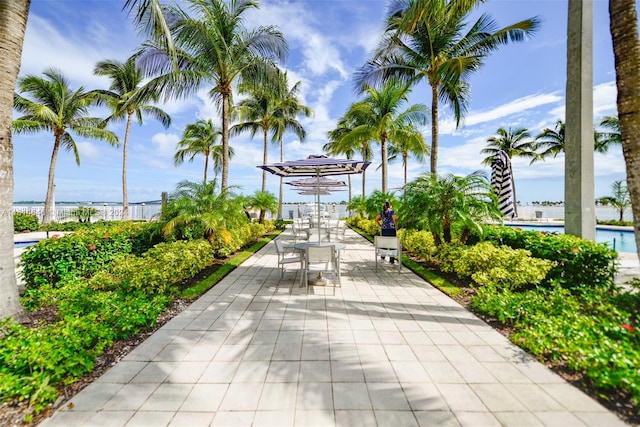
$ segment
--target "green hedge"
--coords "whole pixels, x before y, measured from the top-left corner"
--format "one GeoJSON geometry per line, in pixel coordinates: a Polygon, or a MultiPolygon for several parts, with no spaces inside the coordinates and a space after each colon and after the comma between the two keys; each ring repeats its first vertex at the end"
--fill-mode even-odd
{"type": "Polygon", "coordinates": [[[120,222],[109,226],[81,230],[60,237],[54,234],[49,239],[41,241],[25,250],[22,256],[22,264],[26,290],[35,289],[47,283],[54,285],[69,276],[89,277],[97,271],[110,263],[114,256],[121,253],[141,254],[158,242],[149,231],[151,224],[136,222],[120,222]]]}
{"type": "Polygon", "coordinates": [[[40,228],[37,215],[20,212],[15,212],[13,217],[14,227],[14,233],[31,232],[36,231],[40,228]]]}
{"type": "MultiPolygon", "coordinates": [[[[518,229],[514,227],[498,226],[486,226],[484,230],[484,239],[501,245],[506,245],[516,249],[527,249],[533,257],[550,260],[555,263],[547,275],[544,284],[551,287],[555,282],[566,288],[573,289],[580,287],[599,287],[610,288],[614,286],[613,280],[616,270],[617,253],[607,246],[590,240],[582,239],[572,235],[518,229]]],[[[480,238],[476,235],[468,242],[471,244],[476,243],[480,238]]]]}

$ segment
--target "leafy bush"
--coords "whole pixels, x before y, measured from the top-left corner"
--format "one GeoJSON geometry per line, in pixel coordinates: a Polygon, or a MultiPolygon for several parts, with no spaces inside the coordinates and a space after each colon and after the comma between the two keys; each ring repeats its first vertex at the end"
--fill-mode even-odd
{"type": "Polygon", "coordinates": [[[60,237],[53,236],[49,239],[41,241],[25,250],[22,256],[23,275],[27,289],[36,288],[47,283],[56,284],[66,277],[71,276],[89,277],[99,269],[107,265],[117,253],[140,253],[154,245],[148,234],[143,232],[144,228],[149,226],[145,223],[121,222],[111,226],[82,230],[60,237]]]}
{"type": "MultiPolygon", "coordinates": [[[[543,283],[549,286],[556,282],[567,288],[574,289],[578,287],[596,287],[612,288],[614,284],[613,279],[616,269],[617,253],[606,245],[597,243],[593,241],[579,238],[575,236],[563,234],[523,230],[517,228],[501,226],[490,226],[485,228],[485,239],[501,245],[507,245],[515,249],[525,249],[531,252],[533,257],[551,260],[554,264],[543,283]]],[[[475,236],[472,242],[477,241],[479,237],[475,236]]]]}
{"type": "Polygon", "coordinates": [[[402,244],[403,249],[425,260],[431,260],[437,251],[433,236],[430,232],[422,230],[414,230],[400,229],[397,234],[402,244]]]}
{"type": "Polygon", "coordinates": [[[446,245],[439,254],[443,271],[456,273],[459,278],[471,278],[477,285],[485,285],[492,284],[511,289],[515,289],[537,284],[543,280],[552,266],[552,261],[532,258],[529,251],[521,249],[515,250],[507,246],[496,246],[489,242],[482,242],[470,247],[459,245],[446,245]]]}
{"type": "Polygon", "coordinates": [[[557,286],[550,289],[538,288],[524,292],[514,292],[509,289],[492,286],[486,286],[479,289],[472,302],[473,307],[481,313],[495,317],[502,322],[514,326],[514,333],[510,336],[514,342],[534,354],[552,360],[563,361],[570,370],[583,373],[600,391],[600,396],[606,398],[607,392],[623,390],[629,393],[635,407],[640,406],[640,349],[640,316],[636,308],[640,305],[640,294],[616,293],[604,288],[584,288],[577,292],[557,286]]]}
{"type": "Polygon", "coordinates": [[[21,400],[28,399],[36,412],[46,409],[57,397],[56,386],[62,383],[70,383],[93,369],[95,358],[116,340],[124,339],[139,332],[142,328],[154,326],[160,313],[166,310],[173,297],[175,285],[193,276],[212,261],[212,248],[208,242],[200,240],[191,242],[180,242],[159,244],[140,257],[129,254],[121,254],[115,257],[107,270],[98,271],[89,281],[78,276],[66,276],[54,286],[48,283],[37,289],[32,289],[22,301],[25,306],[31,308],[52,307],[57,308],[57,322],[40,328],[27,329],[11,321],[0,322],[0,395],[4,401],[15,399],[21,400]]]}
{"type": "Polygon", "coordinates": [[[13,217],[14,227],[14,232],[18,233],[25,232],[30,232],[37,231],[39,227],[38,219],[37,215],[20,212],[15,212],[13,217]]]}

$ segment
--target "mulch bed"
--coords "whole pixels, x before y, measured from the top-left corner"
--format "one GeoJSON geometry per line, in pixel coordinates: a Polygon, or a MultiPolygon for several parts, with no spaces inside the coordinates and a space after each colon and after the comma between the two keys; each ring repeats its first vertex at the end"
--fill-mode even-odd
{"type": "MultiPolygon", "coordinates": [[[[76,394],[98,378],[123,358],[157,330],[187,307],[191,301],[176,299],[167,311],[160,316],[156,326],[152,329],[144,330],[137,335],[126,340],[118,342],[106,350],[96,361],[94,370],[80,378],[77,382],[59,388],[60,397],[50,410],[39,414],[32,414],[27,402],[7,402],[0,405],[0,426],[13,426],[20,427],[37,425],[52,414],[57,408],[64,405],[76,394]],[[31,423],[24,422],[24,417],[30,413],[33,417],[31,423]]],[[[616,414],[625,422],[634,426],[640,426],[640,414],[634,410],[629,395],[623,393],[613,394],[609,391],[604,392],[598,389],[580,374],[568,370],[561,362],[555,361],[540,360],[565,380],[597,400],[604,406],[616,414]]],[[[440,271],[435,264],[420,262],[423,267],[446,279],[462,289],[462,293],[453,299],[467,309],[473,312],[498,331],[508,338],[513,330],[495,319],[485,317],[475,312],[469,304],[476,291],[454,276],[440,271]]],[[[202,271],[194,278],[180,284],[183,289],[199,282],[213,273],[226,261],[220,259],[218,262],[202,271]]],[[[36,324],[41,321],[50,322],[55,319],[55,313],[50,310],[39,310],[29,314],[28,324],[36,324]]]]}

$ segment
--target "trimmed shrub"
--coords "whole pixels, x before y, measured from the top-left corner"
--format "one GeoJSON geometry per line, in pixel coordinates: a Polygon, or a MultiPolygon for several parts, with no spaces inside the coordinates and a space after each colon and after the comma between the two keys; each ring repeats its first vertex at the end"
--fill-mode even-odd
{"type": "Polygon", "coordinates": [[[437,251],[433,236],[429,231],[400,229],[397,234],[402,243],[403,249],[425,260],[431,260],[437,251]]]}
{"type": "MultiPolygon", "coordinates": [[[[548,286],[555,282],[567,288],[572,289],[583,287],[600,287],[611,288],[615,285],[613,280],[616,270],[617,253],[606,245],[597,243],[593,241],[579,238],[575,236],[563,234],[524,230],[512,227],[500,226],[486,226],[485,231],[485,239],[499,245],[506,245],[516,249],[525,249],[531,252],[532,257],[551,260],[554,264],[543,283],[548,286]]],[[[477,241],[479,237],[475,236],[471,243],[477,241]]]]}
{"type": "Polygon", "coordinates": [[[144,228],[149,226],[145,223],[121,222],[110,226],[78,231],[61,237],[54,235],[26,249],[22,256],[22,265],[26,289],[36,288],[47,283],[54,285],[69,276],[76,276],[88,278],[101,268],[109,264],[117,254],[126,253],[139,253],[145,251],[154,244],[148,234],[143,232],[144,228]]]}
{"type": "Polygon", "coordinates": [[[18,233],[27,232],[31,232],[36,231],[40,228],[37,215],[20,212],[15,212],[13,217],[14,227],[14,232],[18,233]]]}
{"type": "Polygon", "coordinates": [[[495,246],[489,242],[481,242],[471,247],[463,246],[449,246],[448,251],[442,251],[439,256],[443,264],[443,270],[455,272],[458,277],[472,279],[477,285],[487,285],[491,284],[510,289],[524,288],[540,283],[552,267],[552,263],[547,260],[532,258],[530,252],[522,249],[515,250],[507,246],[495,246]]]}

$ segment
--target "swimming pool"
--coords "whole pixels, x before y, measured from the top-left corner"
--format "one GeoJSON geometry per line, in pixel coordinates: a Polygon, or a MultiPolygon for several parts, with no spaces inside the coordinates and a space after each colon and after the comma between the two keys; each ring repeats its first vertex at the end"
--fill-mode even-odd
{"type": "Polygon", "coordinates": [[[26,248],[30,246],[34,245],[39,241],[25,241],[21,242],[14,242],[14,249],[21,249],[26,248]]]}
{"type": "MultiPolygon", "coordinates": [[[[634,232],[632,231],[596,227],[596,242],[601,243],[608,243],[608,246],[619,252],[626,252],[635,253],[637,252],[634,232]]],[[[534,230],[544,232],[564,233],[564,225],[540,225],[508,224],[508,226],[519,228],[526,230],[534,230]]]]}

